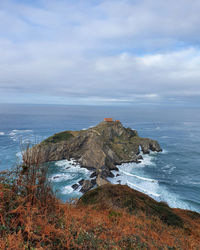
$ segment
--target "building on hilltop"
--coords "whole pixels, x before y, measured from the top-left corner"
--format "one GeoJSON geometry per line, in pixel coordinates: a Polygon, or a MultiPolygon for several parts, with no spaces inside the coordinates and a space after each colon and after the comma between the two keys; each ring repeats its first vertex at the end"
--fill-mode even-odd
{"type": "Polygon", "coordinates": [[[104,121],[107,122],[113,122],[113,119],[111,118],[104,118],[104,121]]]}
{"type": "MultiPolygon", "coordinates": [[[[114,122],[114,120],[111,118],[104,118],[104,121],[107,122],[114,122]]],[[[120,120],[115,120],[115,123],[116,122],[120,122],[120,120]]]]}

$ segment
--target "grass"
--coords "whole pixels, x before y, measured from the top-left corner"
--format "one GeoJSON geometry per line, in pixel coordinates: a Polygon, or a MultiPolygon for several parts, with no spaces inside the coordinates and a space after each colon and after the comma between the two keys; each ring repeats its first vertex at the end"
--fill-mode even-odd
{"type": "Polygon", "coordinates": [[[88,192],[81,197],[80,202],[86,205],[90,204],[95,206],[95,207],[99,206],[100,208],[105,207],[109,208],[110,206],[119,208],[124,209],[129,213],[132,214],[139,211],[143,211],[147,216],[156,216],[160,218],[165,224],[181,227],[183,227],[183,221],[166,203],[162,202],[158,202],[154,200],[148,196],[142,193],[132,189],[127,186],[119,185],[114,185],[108,184],[104,186],[97,188],[88,192]]]}
{"type": "Polygon", "coordinates": [[[63,141],[69,140],[71,138],[75,136],[69,131],[65,131],[63,132],[57,133],[52,136],[47,138],[47,139],[42,142],[44,143],[57,143],[63,141]]]}

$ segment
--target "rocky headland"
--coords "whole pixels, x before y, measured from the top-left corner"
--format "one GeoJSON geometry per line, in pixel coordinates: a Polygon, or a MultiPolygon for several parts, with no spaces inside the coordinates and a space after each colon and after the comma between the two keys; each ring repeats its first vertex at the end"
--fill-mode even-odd
{"type": "Polygon", "coordinates": [[[100,186],[108,183],[107,177],[115,177],[111,171],[119,169],[115,166],[123,163],[134,162],[139,163],[142,158],[141,152],[144,154],[148,154],[152,151],[160,152],[162,149],[157,141],[147,138],[143,138],[139,136],[137,131],[130,128],[125,128],[120,121],[104,121],[93,127],[86,130],[76,131],[66,131],[55,134],[34,147],[36,149],[40,151],[43,163],[44,162],[56,161],[66,159],[68,160],[73,159],[83,167],[93,171],[90,176],[91,180],[83,180],[72,186],[75,190],[81,185],[81,192],[86,192],[96,185],[100,186]]]}

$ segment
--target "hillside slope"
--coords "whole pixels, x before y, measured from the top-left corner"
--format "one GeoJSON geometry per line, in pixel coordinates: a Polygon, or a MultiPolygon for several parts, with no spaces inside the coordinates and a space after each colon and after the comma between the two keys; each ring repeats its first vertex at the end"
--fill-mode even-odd
{"type": "MultiPolygon", "coordinates": [[[[29,186],[30,191],[27,195],[16,193],[16,186],[9,186],[0,184],[0,218],[1,222],[0,231],[0,249],[96,249],[182,249],[199,249],[200,243],[200,214],[190,211],[169,208],[165,203],[159,203],[145,195],[126,186],[114,185],[106,185],[99,187],[84,194],[77,204],[71,204],[69,203],[63,204],[53,196],[48,194],[45,200],[43,194],[33,192],[34,188],[29,186]]],[[[19,191],[24,186],[20,186],[19,191]]],[[[38,191],[42,190],[40,186],[38,191]]]]}

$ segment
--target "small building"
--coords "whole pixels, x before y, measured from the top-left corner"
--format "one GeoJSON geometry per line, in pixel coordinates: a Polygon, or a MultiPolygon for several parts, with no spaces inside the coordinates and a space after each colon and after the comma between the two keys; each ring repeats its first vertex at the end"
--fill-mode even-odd
{"type": "Polygon", "coordinates": [[[113,119],[111,118],[104,118],[104,121],[107,122],[113,122],[113,119]]]}

